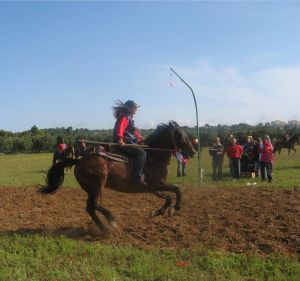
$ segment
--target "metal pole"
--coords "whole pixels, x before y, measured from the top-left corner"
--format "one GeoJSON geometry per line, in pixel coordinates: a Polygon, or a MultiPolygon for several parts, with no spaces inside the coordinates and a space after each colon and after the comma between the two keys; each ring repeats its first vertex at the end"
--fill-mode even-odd
{"type": "Polygon", "coordinates": [[[171,71],[187,86],[190,90],[192,94],[194,101],[196,113],[196,119],[197,127],[196,131],[198,142],[198,183],[199,187],[201,182],[202,182],[202,175],[200,163],[200,155],[201,151],[200,144],[199,130],[198,117],[198,111],[197,102],[195,97],[194,92],[190,85],[185,82],[174,70],[173,68],[170,68],[171,71]]]}

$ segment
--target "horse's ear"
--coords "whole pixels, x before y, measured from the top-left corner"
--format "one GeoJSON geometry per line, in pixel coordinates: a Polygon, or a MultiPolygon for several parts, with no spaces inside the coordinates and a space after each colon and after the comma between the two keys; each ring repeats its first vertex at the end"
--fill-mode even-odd
{"type": "Polygon", "coordinates": [[[173,121],[169,121],[170,128],[171,127],[179,127],[178,123],[172,120],[173,121]]]}

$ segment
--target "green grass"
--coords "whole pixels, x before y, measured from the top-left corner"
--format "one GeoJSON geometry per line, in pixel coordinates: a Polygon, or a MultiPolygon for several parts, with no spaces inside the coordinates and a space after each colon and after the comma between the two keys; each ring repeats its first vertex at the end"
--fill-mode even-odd
{"type": "MultiPolygon", "coordinates": [[[[262,182],[259,178],[251,179],[247,178],[234,182],[233,182],[229,172],[229,163],[227,155],[224,159],[223,172],[224,177],[222,181],[212,181],[212,168],[211,157],[208,152],[207,148],[203,149],[200,161],[201,168],[203,169],[203,176],[201,185],[207,187],[238,187],[245,186],[249,182],[256,182],[258,186],[275,188],[292,188],[300,186],[300,146],[296,146],[298,153],[288,156],[288,151],[283,149],[280,156],[276,153],[273,174],[273,179],[272,183],[262,182]]],[[[172,160],[169,170],[170,171],[169,178],[170,182],[180,185],[187,185],[198,186],[198,173],[197,156],[192,159],[190,159],[187,168],[187,177],[177,178],[175,171],[177,166],[176,161],[172,160]]]]}
{"type": "MultiPolygon", "coordinates": [[[[196,280],[210,281],[215,280],[245,280],[249,281],[264,280],[296,281],[300,280],[300,264],[296,257],[280,255],[262,256],[227,253],[207,250],[200,246],[195,250],[141,250],[133,248],[107,246],[96,243],[72,240],[65,237],[48,237],[37,235],[4,233],[0,235],[0,281],[18,280],[52,280],[105,280],[109,281],[114,280],[164,281],[169,280],[175,281],[196,280]],[[188,263],[187,267],[176,267],[176,261],[184,261],[188,263]]],[[[0,186],[16,187],[44,184],[46,173],[51,164],[52,154],[19,154],[17,155],[0,155],[0,186]]],[[[282,188],[291,188],[300,185],[300,150],[298,146],[299,154],[288,156],[285,150],[280,157],[276,155],[276,163],[274,171],[274,180],[272,184],[262,184],[256,178],[250,181],[258,181],[257,185],[282,188]]],[[[227,157],[224,164],[224,180],[220,182],[213,182],[211,178],[211,158],[208,154],[208,150],[204,148],[201,163],[204,172],[202,186],[209,187],[236,187],[245,186],[249,179],[244,179],[233,183],[229,175],[227,157]]],[[[184,178],[176,178],[176,161],[172,159],[170,170],[169,181],[184,186],[197,186],[197,158],[193,158],[188,165],[188,175],[184,178]]],[[[78,187],[72,171],[66,174],[64,186],[78,187]]]]}
{"type": "MultiPolygon", "coordinates": [[[[229,174],[228,159],[225,155],[223,168],[224,180],[217,182],[212,181],[211,157],[208,153],[208,148],[203,149],[203,154],[200,161],[203,172],[202,186],[210,187],[211,186],[222,187],[233,186],[237,187],[242,186],[246,186],[246,182],[257,182],[257,186],[291,188],[300,186],[300,146],[297,146],[298,152],[294,155],[287,156],[287,150],[283,150],[280,156],[276,155],[273,176],[273,181],[271,184],[265,183],[261,183],[259,179],[242,179],[237,182],[233,182],[229,174]]],[[[46,173],[51,164],[52,158],[52,154],[48,153],[40,154],[27,154],[5,155],[0,155],[0,186],[30,186],[40,184],[44,184],[46,173]]],[[[173,157],[169,168],[169,176],[168,180],[173,183],[181,185],[198,186],[198,178],[197,157],[189,160],[187,168],[188,177],[177,178],[176,173],[176,162],[173,157]]],[[[73,171],[68,171],[65,178],[64,186],[79,187],[73,175],[73,171]]]]}
{"type": "Polygon", "coordinates": [[[197,280],[207,281],[216,280],[266,280],[299,281],[300,265],[295,258],[291,257],[270,256],[265,258],[240,254],[213,252],[202,249],[194,250],[150,250],[144,251],[128,247],[118,248],[68,239],[64,237],[55,238],[32,235],[18,235],[0,235],[0,242],[0,280],[16,280],[20,281],[31,280],[105,280],[109,281],[113,280],[164,281],[170,280],[174,281],[197,280]],[[187,267],[180,267],[175,264],[180,261],[187,262],[187,267]]]}
{"type": "MultiPolygon", "coordinates": [[[[47,171],[51,167],[52,159],[52,153],[40,153],[38,154],[24,154],[4,155],[0,155],[0,187],[8,187],[29,186],[43,184],[45,183],[47,171]]],[[[73,169],[72,171],[67,172],[65,177],[64,186],[74,186],[79,187],[73,173],[73,169]]]]}

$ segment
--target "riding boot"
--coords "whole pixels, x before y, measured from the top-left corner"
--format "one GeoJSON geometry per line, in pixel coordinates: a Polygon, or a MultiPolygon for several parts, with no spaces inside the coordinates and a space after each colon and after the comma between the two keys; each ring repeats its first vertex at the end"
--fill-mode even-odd
{"type": "Polygon", "coordinates": [[[131,182],[135,185],[136,185],[143,190],[147,190],[148,189],[148,185],[143,181],[141,177],[133,177],[131,182]]]}

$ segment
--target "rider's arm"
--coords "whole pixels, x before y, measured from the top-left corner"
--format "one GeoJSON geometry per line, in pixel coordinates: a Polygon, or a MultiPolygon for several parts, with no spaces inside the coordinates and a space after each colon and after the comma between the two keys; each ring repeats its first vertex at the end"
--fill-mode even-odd
{"type": "Polygon", "coordinates": [[[125,115],[123,118],[122,116],[118,122],[117,128],[116,135],[118,139],[118,143],[122,145],[123,144],[124,144],[123,138],[124,136],[124,132],[126,129],[128,125],[128,119],[125,115]]]}
{"type": "Polygon", "coordinates": [[[143,141],[143,138],[139,130],[137,129],[136,128],[134,132],[136,137],[137,138],[139,143],[143,141]]]}

